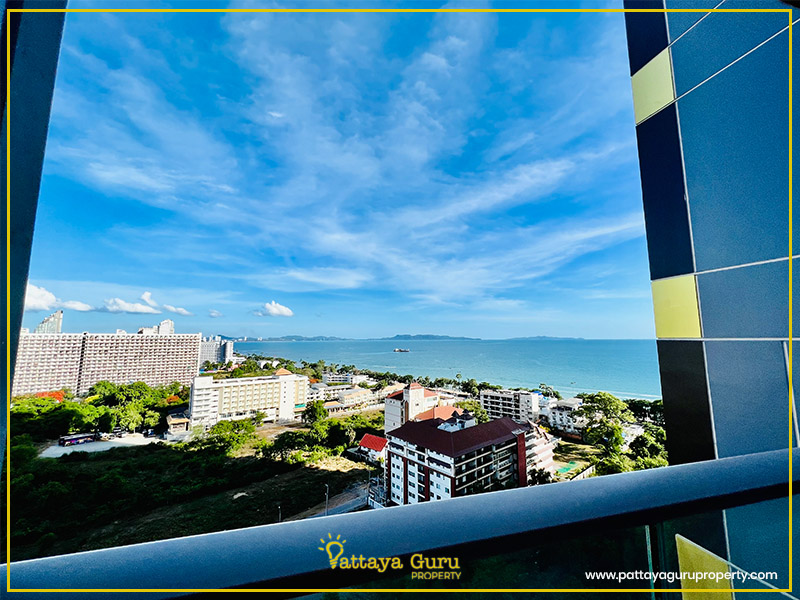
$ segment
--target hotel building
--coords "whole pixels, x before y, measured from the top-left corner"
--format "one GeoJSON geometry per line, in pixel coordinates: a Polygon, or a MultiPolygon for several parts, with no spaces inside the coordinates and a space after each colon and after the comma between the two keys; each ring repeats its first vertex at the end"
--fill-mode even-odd
{"type": "MultiPolygon", "coordinates": [[[[105,380],[120,384],[141,381],[152,386],[177,382],[188,386],[198,371],[200,334],[141,334],[113,333],[53,333],[24,333],[20,335],[12,392],[14,396],[67,388],[78,394],[85,394],[94,383],[105,380]]],[[[155,328],[169,331],[169,325],[163,322],[155,328]]]]}
{"type": "Polygon", "coordinates": [[[192,386],[190,405],[191,421],[192,427],[200,425],[207,429],[222,420],[238,420],[254,417],[258,411],[266,415],[265,419],[273,422],[294,420],[296,406],[305,405],[308,388],[308,377],[301,375],[296,375],[285,369],[279,369],[273,376],[218,379],[208,376],[195,377],[192,386]]]}
{"type": "Polygon", "coordinates": [[[346,383],[355,386],[368,381],[368,376],[364,375],[349,373],[344,373],[324,372],[322,378],[322,382],[326,384],[335,383],[346,383]]]}
{"type": "Polygon", "coordinates": [[[399,427],[408,421],[412,420],[421,413],[440,404],[440,395],[436,392],[425,388],[416,382],[412,382],[401,389],[386,396],[385,401],[385,420],[384,429],[387,433],[399,427]]]}
{"type": "Polygon", "coordinates": [[[504,417],[508,417],[518,422],[536,421],[539,414],[539,406],[543,396],[537,392],[521,391],[504,389],[500,390],[486,389],[480,392],[480,404],[487,412],[490,419],[498,419],[504,417]]]}
{"type": "Polygon", "coordinates": [[[63,310],[58,310],[44,319],[35,328],[33,332],[37,334],[50,333],[58,334],[62,332],[63,310]]]}
{"type": "Polygon", "coordinates": [[[216,363],[226,363],[233,360],[234,348],[233,341],[223,341],[220,336],[202,338],[200,345],[200,355],[199,360],[201,367],[205,362],[216,363]]]}
{"type": "Polygon", "coordinates": [[[529,480],[528,474],[535,469],[545,469],[552,473],[554,469],[553,456],[554,440],[535,424],[520,424],[507,417],[479,424],[470,413],[464,412],[443,420],[438,418],[421,421],[410,421],[387,434],[386,484],[388,505],[401,505],[436,500],[513,487],[525,487],[529,480]]]}

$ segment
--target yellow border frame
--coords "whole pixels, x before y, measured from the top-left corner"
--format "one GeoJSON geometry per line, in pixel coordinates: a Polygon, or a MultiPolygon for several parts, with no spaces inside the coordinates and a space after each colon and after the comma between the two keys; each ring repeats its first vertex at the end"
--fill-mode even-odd
{"type": "MultiPolygon", "coordinates": [[[[736,592],[792,593],[792,558],[793,542],[792,513],[793,509],[792,486],[793,477],[792,464],[794,397],[792,370],[793,335],[792,328],[792,278],[793,248],[792,231],[793,227],[792,194],[792,70],[792,8],[780,9],[448,9],[439,8],[419,9],[355,9],[351,8],[299,9],[286,8],[262,9],[66,9],[7,9],[6,13],[102,13],[629,13],[786,13],[789,17],[789,265],[789,326],[788,365],[790,408],[789,481],[789,587],[785,589],[735,589],[736,592]]],[[[605,593],[626,592],[653,592],[651,588],[587,589],[497,588],[483,589],[431,589],[419,588],[383,589],[379,588],[299,589],[268,588],[264,589],[185,589],[161,588],[129,589],[12,589],[10,585],[11,573],[10,550],[10,429],[10,401],[11,395],[10,354],[7,350],[7,442],[6,446],[7,476],[7,529],[6,568],[7,592],[168,592],[191,593],[222,592],[288,592],[311,593],[335,592],[456,593],[493,592],[589,592],[605,593]]],[[[10,350],[10,225],[11,221],[10,146],[10,36],[7,35],[6,55],[7,81],[6,115],[7,123],[7,270],[6,283],[7,287],[6,344],[10,350]]],[[[708,592],[720,592],[720,589],[693,589],[687,593],[708,592]]],[[[686,590],[661,588],[659,592],[682,592],[686,590]]]]}

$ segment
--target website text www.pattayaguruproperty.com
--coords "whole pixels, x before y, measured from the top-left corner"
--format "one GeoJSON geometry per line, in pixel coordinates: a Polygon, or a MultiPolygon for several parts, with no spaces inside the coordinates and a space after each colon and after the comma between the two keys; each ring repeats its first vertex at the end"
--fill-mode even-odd
{"type": "Polygon", "coordinates": [[[750,572],[734,570],[726,572],[674,572],[670,571],[662,572],[641,571],[634,571],[585,572],[586,580],[601,580],[621,582],[628,581],[663,581],[669,583],[673,583],[677,581],[686,580],[698,582],[705,581],[717,583],[724,580],[731,580],[740,582],[753,581],[762,581],[778,580],[778,572],[750,572]]]}

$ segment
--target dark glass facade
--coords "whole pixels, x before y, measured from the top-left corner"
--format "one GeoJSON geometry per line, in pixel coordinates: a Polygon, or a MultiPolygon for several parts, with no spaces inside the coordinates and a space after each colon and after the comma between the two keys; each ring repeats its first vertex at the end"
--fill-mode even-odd
{"type": "MultiPolygon", "coordinates": [[[[797,447],[798,429],[789,376],[789,346],[798,333],[798,311],[790,318],[790,279],[795,290],[800,287],[799,234],[796,227],[790,247],[790,228],[798,223],[798,177],[794,177],[794,215],[790,217],[790,26],[796,64],[800,53],[799,11],[777,0],[662,0],[659,9],[780,9],[779,13],[742,12],[648,13],[647,20],[626,14],[643,197],[670,462],[675,464],[797,447]]],[[[721,519],[690,535],[707,537],[706,547],[745,569],[779,571],[778,587],[788,585],[788,503],[777,503],[747,506],[721,512],[721,519]],[[755,527],[769,543],[749,543],[755,527]]],[[[793,371],[800,374],[799,344],[794,341],[793,371]]],[[[794,164],[800,164],[800,141],[794,128],[794,164]]],[[[794,84],[794,115],[799,114],[800,89],[794,84]]],[[[626,0],[625,8],[653,8],[632,0],[626,0]]],[[[752,597],[738,592],[736,598],[752,597]]]]}

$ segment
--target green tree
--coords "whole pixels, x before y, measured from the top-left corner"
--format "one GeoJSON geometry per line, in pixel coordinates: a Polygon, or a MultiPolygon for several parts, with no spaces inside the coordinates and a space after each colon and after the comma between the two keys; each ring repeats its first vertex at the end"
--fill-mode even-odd
{"type": "Polygon", "coordinates": [[[108,381],[104,380],[96,383],[90,387],[87,396],[100,396],[96,402],[98,404],[109,404],[115,396],[119,388],[119,386],[108,381]]]}
{"type": "Polygon", "coordinates": [[[236,451],[247,443],[255,438],[255,427],[251,421],[247,419],[233,421],[223,420],[215,424],[206,434],[203,445],[210,446],[229,454],[236,451]]]}
{"type": "Polygon", "coordinates": [[[560,393],[551,386],[544,383],[540,383],[539,389],[544,397],[550,398],[561,399],[562,397],[560,393]]]}
{"type": "Polygon", "coordinates": [[[623,454],[613,454],[615,455],[606,456],[602,458],[595,463],[595,474],[602,475],[626,472],[634,470],[636,464],[629,457],[623,454]]]}
{"type": "Polygon", "coordinates": [[[483,408],[478,400],[463,400],[454,403],[454,406],[468,411],[474,415],[478,424],[489,422],[490,419],[485,409],[483,408]]]}
{"type": "Polygon", "coordinates": [[[528,486],[547,484],[553,482],[552,474],[548,470],[544,469],[532,469],[529,474],[528,481],[528,486]]]}
{"type": "Polygon", "coordinates": [[[667,453],[665,448],[666,436],[664,429],[651,423],[647,423],[642,434],[636,437],[630,444],[628,449],[630,457],[636,461],[636,470],[665,466],[668,464],[667,453]]]}
{"type": "Polygon", "coordinates": [[[600,421],[585,429],[583,434],[586,441],[602,450],[602,456],[606,457],[618,454],[621,450],[624,443],[623,429],[621,425],[612,421],[600,420],[600,421]]]}
{"type": "Polygon", "coordinates": [[[326,419],[328,416],[328,411],[325,409],[323,400],[316,400],[307,404],[302,416],[303,423],[311,425],[318,421],[326,419]]]}
{"type": "Polygon", "coordinates": [[[461,389],[463,392],[475,397],[479,396],[480,391],[478,385],[477,381],[474,379],[470,379],[461,383],[461,389]]]}

